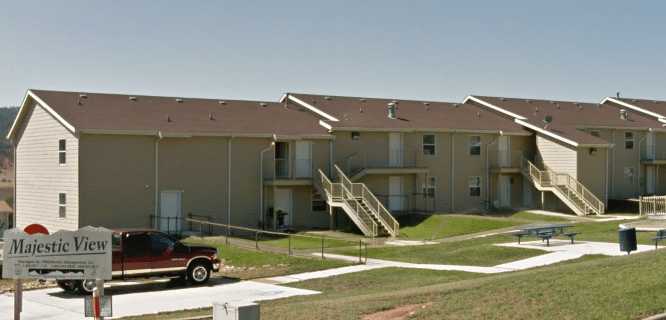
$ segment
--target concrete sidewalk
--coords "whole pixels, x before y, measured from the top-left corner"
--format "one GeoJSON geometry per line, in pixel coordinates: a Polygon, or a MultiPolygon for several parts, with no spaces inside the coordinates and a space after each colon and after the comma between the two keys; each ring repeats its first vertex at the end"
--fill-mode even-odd
{"type": "MultiPolygon", "coordinates": [[[[311,295],[320,293],[315,291],[286,287],[253,281],[227,281],[219,282],[206,286],[186,287],[169,285],[168,281],[154,281],[147,284],[132,283],[120,283],[112,285],[105,289],[106,293],[113,296],[113,310],[114,318],[127,316],[210,307],[214,302],[221,303],[227,302],[232,303],[268,300],[290,297],[300,295],[311,295]]],[[[30,320],[67,320],[86,319],[83,315],[83,296],[65,293],[58,288],[24,291],[24,305],[21,319],[30,320]]],[[[0,297],[0,319],[10,320],[13,316],[13,295],[3,293],[0,297]]]]}

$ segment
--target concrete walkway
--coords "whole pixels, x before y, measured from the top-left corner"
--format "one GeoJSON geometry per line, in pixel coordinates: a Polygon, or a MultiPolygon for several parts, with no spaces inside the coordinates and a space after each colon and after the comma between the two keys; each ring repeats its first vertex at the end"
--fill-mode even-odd
{"type": "MultiPolygon", "coordinates": [[[[210,286],[186,287],[169,285],[168,281],[153,281],[149,283],[119,283],[111,285],[105,288],[106,293],[113,296],[113,310],[114,318],[120,317],[190,309],[210,307],[213,303],[236,303],[277,299],[301,295],[312,295],[320,293],[316,291],[279,286],[255,281],[231,281],[227,280],[212,282],[210,286]]],[[[26,291],[24,295],[22,319],[29,320],[69,320],[84,319],[83,314],[83,296],[65,293],[59,288],[26,291]]],[[[13,294],[1,294],[0,299],[0,319],[11,319],[13,307],[13,294]]]]}
{"type": "MultiPolygon", "coordinates": [[[[540,241],[522,242],[521,244],[513,243],[494,244],[498,246],[542,250],[549,253],[541,255],[498,265],[489,267],[479,266],[413,263],[369,258],[366,264],[291,275],[266,278],[259,281],[275,284],[283,284],[308,280],[324,278],[358,272],[390,267],[447,271],[458,271],[487,274],[491,274],[523,270],[549,265],[579,258],[585,255],[601,255],[614,256],[627,255],[620,251],[617,243],[581,241],[571,244],[569,240],[553,239],[549,246],[540,241]]],[[[354,262],[358,261],[358,257],[333,254],[325,254],[325,258],[354,262]]],[[[638,252],[642,252],[655,250],[653,246],[647,245],[638,245],[638,252]]]]}

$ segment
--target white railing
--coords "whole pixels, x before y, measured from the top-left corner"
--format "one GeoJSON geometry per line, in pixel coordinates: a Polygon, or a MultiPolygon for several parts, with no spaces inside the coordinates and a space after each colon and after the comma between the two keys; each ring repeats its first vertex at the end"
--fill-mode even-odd
{"type": "Polygon", "coordinates": [[[376,197],[364,183],[352,183],[351,181],[337,165],[334,165],[343,187],[348,190],[354,198],[359,199],[369,208],[371,212],[389,233],[392,236],[397,236],[399,233],[399,224],[396,219],[392,216],[390,212],[376,197]]]}
{"type": "Polygon", "coordinates": [[[666,196],[641,196],[639,199],[639,211],[641,216],[645,215],[645,216],[657,218],[666,218],[666,196]]]}
{"type": "Polygon", "coordinates": [[[584,185],[567,173],[557,173],[547,167],[543,170],[540,169],[527,159],[523,159],[523,171],[536,183],[543,187],[551,187],[557,189],[560,194],[585,214],[592,212],[599,215],[604,213],[606,205],[591,192],[584,185]]]}
{"type": "Polygon", "coordinates": [[[320,168],[318,171],[320,177],[320,181],[319,185],[325,194],[329,204],[333,202],[343,203],[350,210],[344,210],[350,218],[366,236],[375,237],[377,234],[377,224],[362,207],[358,200],[357,200],[349,193],[345,189],[341,183],[333,183],[320,168]]]}

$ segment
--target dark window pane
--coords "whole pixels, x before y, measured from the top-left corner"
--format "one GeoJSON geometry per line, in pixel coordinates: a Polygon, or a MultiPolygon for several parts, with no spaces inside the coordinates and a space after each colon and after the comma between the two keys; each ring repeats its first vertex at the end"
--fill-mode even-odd
{"type": "Polygon", "coordinates": [[[479,146],[471,146],[470,149],[470,154],[473,155],[480,155],[481,153],[481,147],[479,146]]]}
{"type": "Polygon", "coordinates": [[[60,141],[59,139],[59,151],[65,151],[66,149],[66,141],[65,139],[61,139],[60,141]]]}
{"type": "Polygon", "coordinates": [[[174,245],[174,241],[162,234],[156,233],[150,234],[151,248],[151,254],[154,256],[160,256],[164,254],[167,249],[173,249],[174,245]]]}
{"type": "Polygon", "coordinates": [[[59,152],[59,164],[65,164],[66,162],[66,153],[64,152],[59,152]]]}
{"type": "Polygon", "coordinates": [[[354,140],[359,140],[360,138],[360,132],[351,132],[351,139],[354,140]]]}
{"type": "Polygon", "coordinates": [[[470,190],[470,196],[480,196],[480,188],[478,187],[471,187],[470,190]]]}
{"type": "Polygon", "coordinates": [[[64,206],[59,206],[59,218],[65,218],[66,216],[66,207],[64,206]]]}
{"type": "Polygon", "coordinates": [[[435,153],[435,146],[433,145],[424,145],[423,148],[423,154],[426,155],[434,155],[435,153]]]}
{"type": "Polygon", "coordinates": [[[434,135],[424,135],[423,138],[423,144],[435,144],[435,139],[434,135]]]}
{"type": "Polygon", "coordinates": [[[66,203],[66,194],[64,193],[59,193],[59,204],[61,205],[65,205],[66,203]]]}
{"type": "Polygon", "coordinates": [[[121,234],[117,233],[113,233],[112,236],[112,249],[114,250],[118,250],[120,249],[121,241],[121,234]]]}
{"type": "Polygon", "coordinates": [[[124,243],[124,249],[126,257],[142,257],[147,255],[150,251],[150,240],[147,234],[132,234],[125,238],[124,243]]]}

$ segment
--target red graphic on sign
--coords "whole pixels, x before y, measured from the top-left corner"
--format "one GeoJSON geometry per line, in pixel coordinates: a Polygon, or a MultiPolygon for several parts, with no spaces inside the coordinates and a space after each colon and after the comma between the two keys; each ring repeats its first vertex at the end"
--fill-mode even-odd
{"type": "Polygon", "coordinates": [[[42,234],[49,235],[49,232],[47,228],[40,224],[30,224],[24,228],[24,232],[31,235],[36,234],[42,234]]]}

